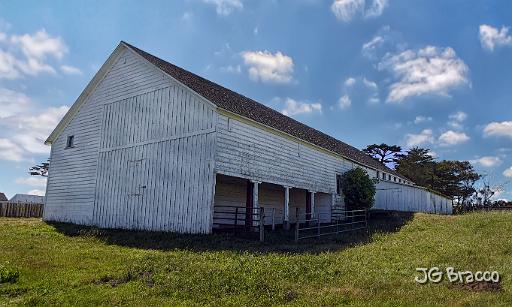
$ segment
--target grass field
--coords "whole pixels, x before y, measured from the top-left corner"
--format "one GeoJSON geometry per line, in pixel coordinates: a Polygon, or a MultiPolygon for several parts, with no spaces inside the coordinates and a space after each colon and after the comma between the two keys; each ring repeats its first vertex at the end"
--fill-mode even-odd
{"type": "Polygon", "coordinates": [[[204,305],[257,305],[280,304],[304,305],[375,304],[400,305],[435,304],[512,305],[512,212],[487,212],[455,216],[441,216],[417,214],[409,218],[393,217],[389,220],[372,220],[370,240],[363,234],[334,239],[314,240],[297,244],[277,235],[271,236],[265,244],[226,235],[201,236],[102,230],[65,224],[47,224],[37,219],[18,219],[0,218],[0,266],[19,270],[18,281],[0,284],[0,305],[36,305],[40,304],[75,305],[204,305]],[[420,285],[415,283],[416,267],[432,267],[452,267],[462,270],[496,270],[502,275],[501,289],[490,291],[477,291],[454,285],[445,280],[439,284],[420,285]]]}

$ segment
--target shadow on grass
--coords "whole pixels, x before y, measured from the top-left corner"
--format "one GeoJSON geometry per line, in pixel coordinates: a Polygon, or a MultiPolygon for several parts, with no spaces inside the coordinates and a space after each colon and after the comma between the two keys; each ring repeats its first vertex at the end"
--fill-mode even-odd
{"type": "Polygon", "coordinates": [[[327,251],[337,251],[358,244],[368,243],[372,234],[379,233],[391,233],[397,231],[414,217],[412,213],[394,212],[372,212],[368,221],[369,229],[368,233],[363,230],[316,238],[302,240],[298,243],[294,243],[294,231],[279,230],[274,231],[266,230],[264,243],[258,242],[258,233],[216,233],[209,235],[182,234],[165,232],[140,231],[113,229],[101,229],[96,227],[84,226],[66,223],[47,222],[59,232],[67,236],[78,236],[95,238],[107,244],[143,249],[160,250],[187,250],[196,252],[205,251],[222,251],[268,253],[319,253],[327,251]]]}

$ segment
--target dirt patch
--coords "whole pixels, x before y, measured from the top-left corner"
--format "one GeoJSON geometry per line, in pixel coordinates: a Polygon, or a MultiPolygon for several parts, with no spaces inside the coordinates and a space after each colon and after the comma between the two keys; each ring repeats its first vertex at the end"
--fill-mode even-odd
{"type": "Polygon", "coordinates": [[[119,286],[119,285],[127,283],[131,281],[139,279],[143,281],[145,285],[149,287],[153,287],[154,283],[153,278],[153,273],[149,272],[140,272],[142,273],[135,274],[129,273],[124,276],[120,277],[105,276],[95,281],[94,280],[94,284],[99,285],[104,285],[106,284],[115,287],[119,286]]]}
{"type": "Polygon", "coordinates": [[[479,282],[475,282],[464,284],[454,284],[453,287],[455,288],[469,290],[475,292],[492,291],[490,292],[499,291],[503,288],[501,286],[501,282],[495,283],[493,282],[481,281],[479,282]]]}

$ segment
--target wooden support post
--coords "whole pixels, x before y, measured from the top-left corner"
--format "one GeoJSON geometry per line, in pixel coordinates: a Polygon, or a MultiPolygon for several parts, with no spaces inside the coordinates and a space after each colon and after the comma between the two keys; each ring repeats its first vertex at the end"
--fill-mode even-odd
{"type": "MultiPolygon", "coordinates": [[[[311,191],[310,193],[311,201],[310,199],[311,205],[311,214],[312,218],[314,216],[316,212],[315,207],[315,192],[311,191]]],[[[318,222],[320,221],[319,218],[319,214],[318,217],[318,222]]]]}
{"type": "Polygon", "coordinates": [[[285,189],[284,202],[284,218],[283,225],[285,230],[289,230],[290,229],[289,218],[289,192],[290,188],[286,186],[283,188],[285,189]]]}
{"type": "Polygon", "coordinates": [[[252,190],[253,194],[252,198],[253,202],[253,211],[252,213],[254,217],[258,217],[258,225],[255,220],[253,226],[257,226],[260,224],[264,224],[264,221],[263,216],[260,215],[262,211],[260,211],[258,196],[259,196],[259,185],[261,182],[256,181],[252,181],[253,188],[252,190]]]}
{"type": "Polygon", "coordinates": [[[264,221],[263,223],[264,217],[264,208],[260,208],[259,217],[260,215],[259,232],[259,238],[260,242],[264,242],[264,221]]]}
{"type": "Polygon", "coordinates": [[[272,231],[275,231],[275,208],[272,208],[272,217],[271,215],[272,223],[272,231]]]}

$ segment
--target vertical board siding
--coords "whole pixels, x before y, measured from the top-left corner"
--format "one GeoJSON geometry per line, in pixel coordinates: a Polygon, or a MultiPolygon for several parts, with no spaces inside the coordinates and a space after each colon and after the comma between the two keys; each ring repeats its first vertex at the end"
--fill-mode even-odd
{"type": "Polygon", "coordinates": [[[377,187],[377,192],[375,198],[375,204],[373,209],[402,211],[409,212],[419,212],[443,214],[452,214],[452,201],[448,198],[441,196],[419,187],[411,186],[405,186],[390,182],[386,182],[380,181],[377,187]]]}
{"type": "MultiPolygon", "coordinates": [[[[351,161],[325,153],[285,137],[277,135],[259,127],[219,114],[217,122],[217,138],[216,169],[218,173],[237,177],[254,179],[259,181],[330,194],[336,193],[336,183],[335,174],[344,172],[358,166],[351,161]]],[[[294,203],[305,202],[305,200],[295,200],[290,203],[290,217],[295,215],[294,203]]],[[[337,207],[343,207],[343,198],[337,195],[335,199],[337,207]]],[[[366,169],[371,176],[375,176],[373,169],[366,169]]]]}
{"type": "Polygon", "coordinates": [[[74,117],[52,145],[51,159],[44,214],[44,219],[119,228],[132,228],[189,232],[209,232],[212,215],[212,203],[215,181],[214,172],[215,124],[214,109],[187,89],[177,84],[170,78],[129,50],[123,50],[107,74],[90,95],[74,117]],[[75,135],[75,148],[65,149],[67,135],[75,135]],[[145,184],[144,195],[134,195],[134,190],[145,184]],[[187,218],[193,211],[199,215],[195,218],[187,218]]]}
{"type": "Polygon", "coordinates": [[[103,120],[103,136],[100,143],[98,174],[98,180],[94,210],[94,224],[101,227],[184,232],[189,233],[208,233],[211,229],[211,208],[213,200],[214,172],[214,110],[182,87],[175,85],[104,105],[103,120]]]}

